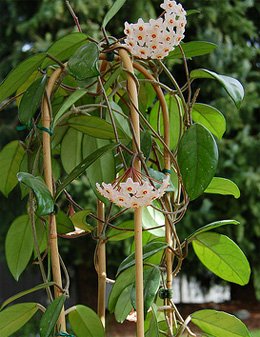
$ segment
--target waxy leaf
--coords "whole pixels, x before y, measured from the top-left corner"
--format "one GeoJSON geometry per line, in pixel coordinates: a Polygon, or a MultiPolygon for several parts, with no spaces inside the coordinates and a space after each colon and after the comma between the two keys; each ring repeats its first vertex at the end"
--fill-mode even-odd
{"type": "Polygon", "coordinates": [[[126,318],[131,311],[133,307],[131,301],[131,294],[133,286],[133,284],[131,284],[125,288],[120,295],[117,301],[115,308],[115,318],[117,322],[122,323],[123,323],[126,318]]]}
{"type": "Polygon", "coordinates": [[[240,191],[237,185],[232,181],[228,179],[218,177],[214,177],[210,183],[207,188],[204,192],[207,193],[217,194],[228,195],[232,195],[236,198],[239,198],[240,196],[240,191]]]}
{"type": "Polygon", "coordinates": [[[93,226],[87,223],[87,216],[93,211],[90,209],[86,209],[81,211],[80,211],[73,214],[70,218],[70,219],[74,226],[83,230],[86,232],[91,232],[94,228],[93,226]]]}
{"type": "Polygon", "coordinates": [[[224,117],[220,111],[213,107],[208,105],[199,103],[195,103],[193,106],[192,111],[192,117],[193,121],[204,126],[218,138],[221,139],[223,135],[226,130],[226,121],[224,117]]]}
{"type": "Polygon", "coordinates": [[[11,225],[9,229],[6,237],[5,246],[5,251],[7,263],[9,269],[14,278],[18,281],[21,274],[24,271],[28,264],[32,255],[33,249],[33,241],[32,230],[30,222],[28,215],[22,215],[15,219],[11,225]]]}
{"type": "Polygon", "coordinates": [[[213,337],[252,337],[248,330],[245,324],[240,320],[236,317],[232,315],[225,312],[208,309],[205,310],[200,310],[195,312],[191,314],[191,319],[192,323],[199,327],[202,331],[209,335],[213,337]]]}
{"type": "MultiPolygon", "coordinates": [[[[191,42],[181,43],[181,48],[182,48],[186,58],[190,58],[203,55],[208,54],[212,52],[216,49],[217,45],[213,43],[209,42],[201,41],[193,41],[191,42]]],[[[172,51],[171,51],[167,57],[167,58],[171,59],[178,58],[183,58],[183,56],[179,47],[177,47],[172,51]]]]}
{"type": "Polygon", "coordinates": [[[8,97],[14,93],[30,76],[34,71],[38,69],[38,68],[46,57],[46,53],[40,53],[30,57],[18,64],[18,66],[13,69],[8,75],[5,80],[1,83],[0,88],[0,102],[1,102],[8,97]]]}
{"type": "Polygon", "coordinates": [[[37,214],[38,216],[42,216],[47,215],[53,213],[54,209],[54,204],[53,199],[48,188],[47,187],[44,181],[40,176],[36,177],[26,172],[19,172],[17,175],[18,181],[22,183],[28,187],[29,188],[31,188],[36,198],[37,202],[37,214]]]}
{"type": "Polygon", "coordinates": [[[73,311],[70,311],[69,315],[69,321],[72,329],[76,335],[78,337],[104,337],[105,335],[104,328],[99,317],[97,315],[93,310],[85,306],[81,305],[76,305],[78,306],[75,306],[73,311]]]}
{"type": "MultiPolygon", "coordinates": [[[[81,132],[88,135],[96,138],[105,139],[112,140],[110,139],[115,139],[115,136],[112,124],[101,118],[94,116],[78,116],[76,117],[71,117],[68,121],[68,125],[81,132]]],[[[119,138],[125,138],[125,135],[123,131],[118,128],[117,129],[119,138]]]]}
{"type": "Polygon", "coordinates": [[[105,28],[108,23],[117,13],[124,4],[127,1],[125,0],[116,0],[113,4],[112,6],[106,14],[103,20],[102,27],[105,28]]]}
{"type": "Polygon", "coordinates": [[[59,210],[56,216],[57,224],[57,230],[58,234],[67,234],[65,233],[73,232],[75,229],[73,224],[71,220],[68,215],[66,215],[63,211],[59,210]]]}
{"type": "MultiPolygon", "coordinates": [[[[143,260],[144,260],[165,249],[166,247],[167,249],[167,244],[163,242],[151,242],[149,243],[143,247],[143,260]]],[[[133,251],[127,258],[123,260],[118,269],[117,274],[117,275],[124,270],[134,265],[135,265],[135,254],[133,251]]]]}
{"type": "Polygon", "coordinates": [[[239,108],[242,102],[244,95],[244,91],[243,87],[239,81],[231,77],[223,75],[220,75],[214,72],[210,71],[206,69],[198,69],[191,71],[190,75],[191,79],[203,78],[214,79],[218,81],[223,87],[234,102],[237,108],[239,108]]]}
{"type": "Polygon", "coordinates": [[[194,124],[185,132],[179,144],[178,157],[178,161],[184,185],[190,199],[193,200],[202,194],[209,184],[214,176],[217,167],[218,159],[218,151],[216,143],[210,132],[202,126],[198,124],[194,124]]]}
{"type": "Polygon", "coordinates": [[[83,137],[84,137],[83,133],[72,128],[68,128],[68,129],[62,140],[61,144],[61,148],[60,152],[61,160],[63,167],[66,172],[66,173],[70,173],[82,160],[83,159],[82,155],[83,145],[83,137]]]}
{"type": "Polygon", "coordinates": [[[38,78],[31,84],[22,97],[19,107],[18,113],[19,119],[21,123],[25,124],[29,123],[31,119],[34,115],[39,107],[43,96],[44,94],[45,88],[47,81],[47,75],[43,75],[45,76],[38,78]]]}
{"type": "Polygon", "coordinates": [[[19,171],[25,152],[19,141],[12,141],[5,146],[0,153],[0,191],[7,197],[8,195],[18,183],[17,178],[17,174],[19,171]]]}
{"type": "Polygon", "coordinates": [[[13,333],[20,329],[23,326],[31,319],[38,310],[38,308],[37,303],[22,303],[18,304],[15,304],[0,312],[0,325],[1,337],[8,337],[13,335],[13,333]]]}
{"type": "Polygon", "coordinates": [[[43,315],[40,322],[40,337],[48,337],[53,336],[54,329],[58,319],[61,311],[64,305],[66,299],[66,295],[63,294],[55,299],[54,300],[48,307],[44,314],[43,315]]]}
{"type": "Polygon", "coordinates": [[[244,285],[248,283],[250,276],[250,267],[248,261],[246,257],[242,251],[231,239],[224,235],[216,233],[210,232],[206,232],[197,235],[192,242],[194,250],[196,254],[200,260],[208,269],[221,278],[227,281],[235,283],[240,285],[244,285]]]}
{"type": "Polygon", "coordinates": [[[153,234],[155,236],[160,237],[164,237],[165,235],[165,227],[158,228],[154,229],[151,229],[152,227],[163,226],[165,225],[165,218],[163,214],[152,207],[148,206],[149,207],[143,207],[142,210],[142,220],[143,228],[147,229],[148,227],[149,229],[149,233],[153,234]]]}
{"type": "Polygon", "coordinates": [[[78,80],[86,80],[84,79],[95,77],[99,75],[99,71],[97,65],[97,63],[99,59],[99,52],[97,44],[93,42],[88,42],[88,43],[80,47],[69,60],[68,63],[68,67],[69,73],[73,76],[78,80]]]}
{"type": "Polygon", "coordinates": [[[125,221],[116,225],[116,228],[112,228],[108,231],[107,236],[108,241],[117,241],[124,240],[130,237],[134,236],[134,225],[133,220],[129,220],[125,221]]]}

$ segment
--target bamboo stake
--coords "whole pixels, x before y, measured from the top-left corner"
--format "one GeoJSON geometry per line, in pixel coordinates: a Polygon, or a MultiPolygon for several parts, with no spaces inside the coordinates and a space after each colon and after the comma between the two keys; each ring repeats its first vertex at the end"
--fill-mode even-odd
{"type": "Polygon", "coordinates": [[[98,253],[98,315],[104,327],[105,327],[105,315],[106,305],[105,307],[106,301],[106,246],[105,242],[102,238],[104,225],[105,214],[104,213],[104,203],[99,200],[97,202],[97,214],[98,218],[102,221],[98,221],[97,226],[97,233],[99,237],[98,248],[97,255],[98,253]]]}
{"type": "MultiPolygon", "coordinates": [[[[135,234],[135,252],[136,284],[136,301],[137,323],[137,337],[144,337],[144,308],[143,285],[143,262],[142,239],[142,208],[140,207],[135,210],[134,214],[135,234]]],[[[140,133],[139,116],[136,110],[138,107],[138,97],[136,83],[131,74],[134,74],[134,71],[132,62],[127,51],[120,48],[119,53],[124,67],[128,70],[127,77],[127,87],[130,100],[130,114],[134,132],[135,132],[136,144],[133,141],[133,151],[138,154],[140,147],[140,133]]],[[[135,170],[141,171],[141,165],[140,161],[137,157],[133,163],[135,170]]]]}
{"type": "MultiPolygon", "coordinates": [[[[52,268],[53,280],[59,287],[54,287],[54,294],[55,298],[59,297],[62,293],[62,281],[60,264],[57,237],[56,218],[54,214],[49,216],[50,230],[50,237],[49,235],[50,244],[51,262],[52,268]]],[[[43,138],[43,165],[45,182],[52,196],[53,196],[52,168],[51,157],[51,145],[50,134],[44,131],[42,136],[43,138]]],[[[50,98],[54,87],[57,80],[61,74],[63,70],[62,68],[58,68],[51,76],[48,83],[46,90],[46,95],[43,100],[42,109],[42,126],[47,129],[50,129],[51,121],[51,116],[49,104],[50,98]]],[[[66,324],[65,317],[64,308],[63,308],[57,322],[57,328],[64,332],[66,331],[66,324]]]]}

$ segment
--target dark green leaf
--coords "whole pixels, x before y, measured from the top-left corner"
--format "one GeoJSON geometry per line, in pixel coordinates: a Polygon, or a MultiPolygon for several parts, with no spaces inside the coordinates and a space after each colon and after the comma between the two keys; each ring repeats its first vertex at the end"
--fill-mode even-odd
{"type": "Polygon", "coordinates": [[[86,209],[78,212],[77,212],[70,217],[70,219],[75,227],[79,228],[85,231],[86,232],[90,232],[94,229],[93,226],[87,223],[87,216],[93,211],[89,209],[86,209]]]}
{"type": "Polygon", "coordinates": [[[48,337],[53,336],[54,329],[58,319],[61,311],[64,305],[66,299],[66,295],[63,294],[55,299],[54,300],[48,307],[41,319],[40,324],[40,336],[43,337],[48,337]]]}
{"type": "Polygon", "coordinates": [[[200,234],[204,232],[210,231],[216,228],[227,225],[231,224],[235,225],[239,225],[240,224],[238,221],[234,220],[220,220],[222,221],[217,221],[206,225],[196,230],[195,232],[188,236],[186,240],[189,242],[191,242],[196,236],[196,235],[200,234]]]}
{"type": "Polygon", "coordinates": [[[8,195],[18,183],[17,178],[17,174],[19,171],[25,152],[19,141],[12,141],[5,146],[0,153],[0,191],[7,197],[8,195]]]}
{"type": "Polygon", "coordinates": [[[187,15],[187,16],[201,13],[201,11],[196,9],[191,9],[186,11],[187,15]]]}
{"type": "Polygon", "coordinates": [[[210,183],[207,188],[204,192],[207,193],[219,194],[226,195],[232,195],[236,198],[239,198],[240,196],[240,191],[238,187],[235,183],[228,179],[218,177],[214,177],[210,183]]]}
{"type": "MultiPolygon", "coordinates": [[[[115,136],[113,128],[111,124],[103,119],[95,116],[78,116],[76,117],[72,117],[68,120],[68,124],[75,129],[95,138],[106,139],[110,140],[111,139],[115,139],[115,136]]],[[[118,128],[117,129],[119,138],[125,138],[125,135],[123,131],[118,128]]]]}
{"type": "MultiPolygon", "coordinates": [[[[143,260],[144,260],[155,254],[160,251],[165,250],[163,249],[167,248],[167,244],[163,242],[151,242],[149,243],[143,247],[143,260]]],[[[118,269],[117,274],[118,274],[124,270],[134,265],[135,265],[135,253],[133,252],[124,260],[123,260],[118,269]]]]}
{"type": "Polygon", "coordinates": [[[38,216],[41,216],[51,214],[54,210],[54,204],[53,199],[45,183],[41,177],[36,177],[31,174],[24,172],[19,172],[17,175],[18,181],[23,184],[32,189],[32,190],[35,195],[37,202],[37,212],[38,216]]]}
{"type": "Polygon", "coordinates": [[[93,42],[88,42],[88,43],[80,47],[69,60],[68,63],[68,67],[69,73],[77,79],[80,80],[84,80],[90,78],[95,77],[99,75],[99,71],[97,65],[97,63],[99,59],[99,52],[97,44],[93,42]]]}
{"type": "Polygon", "coordinates": [[[60,234],[65,234],[71,232],[73,232],[75,229],[71,220],[65,213],[60,210],[59,211],[56,216],[57,222],[57,232],[60,234]]]}
{"type": "Polygon", "coordinates": [[[152,147],[152,136],[150,131],[146,130],[144,130],[141,134],[141,151],[142,151],[144,156],[146,160],[146,162],[149,158],[152,147]]]}
{"type": "Polygon", "coordinates": [[[227,281],[239,284],[240,285],[244,285],[248,283],[250,276],[250,267],[246,257],[242,251],[231,239],[224,235],[216,233],[209,232],[205,232],[197,235],[192,242],[194,250],[196,254],[200,260],[208,269],[221,278],[227,281]]]}
{"type": "Polygon", "coordinates": [[[6,237],[5,246],[5,251],[7,263],[10,271],[14,278],[18,281],[21,274],[24,270],[28,264],[32,255],[33,249],[33,242],[32,231],[30,221],[28,215],[22,215],[15,219],[11,225],[9,229],[6,237]]]}
{"type": "Polygon", "coordinates": [[[234,316],[225,312],[209,309],[204,310],[200,310],[195,312],[191,314],[191,319],[192,323],[199,327],[203,331],[211,336],[218,337],[251,337],[250,333],[244,323],[234,316]]]}
{"type": "Polygon", "coordinates": [[[60,153],[62,165],[66,173],[70,173],[82,160],[82,149],[83,143],[82,145],[84,135],[83,134],[83,133],[72,128],[69,128],[65,135],[64,136],[61,143],[61,151],[60,153]]]}
{"type": "MultiPolygon", "coordinates": [[[[181,48],[182,48],[186,58],[189,58],[203,55],[208,54],[212,52],[216,49],[217,45],[213,43],[202,41],[193,41],[191,42],[181,43],[181,48]]],[[[177,58],[181,58],[183,57],[181,51],[179,47],[177,47],[172,51],[170,52],[168,58],[172,59],[177,58]]]]}
{"type": "Polygon", "coordinates": [[[105,28],[108,23],[117,13],[124,4],[127,1],[125,0],[116,0],[113,4],[112,6],[106,14],[103,20],[102,27],[105,28]]]}
{"type": "Polygon", "coordinates": [[[72,329],[76,335],[78,337],[104,337],[105,335],[104,328],[100,320],[100,319],[95,312],[91,309],[85,306],[81,305],[77,305],[73,311],[70,311],[69,316],[69,321],[72,329]]]}
{"type": "Polygon", "coordinates": [[[39,53],[25,60],[18,64],[18,66],[11,71],[3,82],[1,83],[0,88],[0,102],[1,102],[8,97],[14,93],[30,76],[34,71],[38,69],[38,68],[46,57],[46,53],[39,53]]]}
{"type": "Polygon", "coordinates": [[[210,71],[206,69],[197,69],[192,71],[191,71],[190,75],[191,79],[203,78],[214,79],[218,81],[223,87],[234,102],[237,107],[238,108],[239,108],[243,99],[244,95],[244,91],[243,87],[239,81],[231,77],[223,75],[220,75],[214,72],[210,71]]]}
{"type": "Polygon", "coordinates": [[[179,144],[178,157],[178,161],[184,185],[190,199],[193,200],[202,194],[209,184],[214,176],[217,167],[218,159],[218,151],[216,143],[210,132],[202,126],[198,124],[194,124],[185,132],[179,144]]]}
{"type": "Polygon", "coordinates": [[[11,336],[31,319],[38,310],[38,308],[37,303],[21,303],[19,304],[15,304],[0,312],[0,325],[1,337],[7,337],[11,336]]]}
{"type": "Polygon", "coordinates": [[[131,311],[132,310],[131,295],[133,284],[131,284],[125,288],[120,295],[117,301],[115,308],[115,318],[117,322],[122,323],[123,323],[126,318],[131,311]]]}
{"type": "Polygon", "coordinates": [[[100,157],[106,153],[108,151],[113,149],[118,145],[113,143],[114,144],[109,144],[100,148],[91,154],[87,157],[68,175],[67,176],[59,186],[58,186],[55,198],[56,200],[65,187],[70,184],[74,179],[78,178],[81,174],[85,172],[88,167],[92,164],[100,157]]]}
{"type": "Polygon", "coordinates": [[[193,121],[202,125],[208,129],[211,132],[218,138],[221,139],[223,135],[226,130],[226,121],[224,117],[220,111],[213,107],[205,104],[197,103],[193,105],[192,112],[192,117],[193,121]]]}
{"type": "Polygon", "coordinates": [[[24,94],[21,100],[19,107],[18,113],[19,119],[23,124],[27,124],[31,119],[32,118],[39,107],[45,90],[45,86],[47,82],[47,75],[44,75],[44,76],[36,79],[29,87],[24,94]]]}
{"type": "Polygon", "coordinates": [[[134,225],[133,220],[130,220],[119,223],[120,224],[116,225],[116,228],[112,228],[108,231],[107,236],[108,241],[117,241],[124,240],[127,238],[134,236],[134,225]],[[130,229],[126,231],[123,230],[126,229],[130,229]]]}

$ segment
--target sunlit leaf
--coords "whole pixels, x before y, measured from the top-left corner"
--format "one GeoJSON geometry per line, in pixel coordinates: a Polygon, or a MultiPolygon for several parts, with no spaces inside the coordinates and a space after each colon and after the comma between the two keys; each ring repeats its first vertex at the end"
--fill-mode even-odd
{"type": "Polygon", "coordinates": [[[237,185],[232,181],[228,179],[217,177],[213,177],[212,181],[210,183],[207,188],[204,192],[207,193],[217,194],[226,195],[231,195],[235,197],[235,198],[239,198],[240,196],[240,191],[237,185]]]}
{"type": "Polygon", "coordinates": [[[149,232],[154,235],[158,237],[164,237],[165,235],[165,229],[164,227],[153,229],[151,229],[152,227],[163,226],[165,225],[165,218],[163,214],[150,206],[142,208],[142,220],[143,228],[148,229],[149,227],[149,232]]]}
{"type": "Polygon", "coordinates": [[[112,228],[108,231],[107,236],[108,241],[117,241],[124,240],[130,237],[134,236],[134,225],[133,220],[129,220],[120,223],[113,228],[112,228]]]}
{"type": "Polygon", "coordinates": [[[74,226],[83,230],[86,232],[91,232],[94,228],[92,225],[88,224],[87,220],[87,216],[93,211],[90,209],[86,209],[81,211],[80,211],[73,214],[70,218],[74,226]]]}
{"type": "MultiPolygon", "coordinates": [[[[191,42],[181,43],[181,47],[183,51],[186,58],[190,58],[203,55],[208,54],[212,52],[216,49],[217,45],[213,43],[204,41],[193,41],[191,42]]],[[[167,57],[168,58],[172,59],[177,58],[182,58],[183,56],[179,47],[177,47],[172,51],[171,51],[167,57]]]]}

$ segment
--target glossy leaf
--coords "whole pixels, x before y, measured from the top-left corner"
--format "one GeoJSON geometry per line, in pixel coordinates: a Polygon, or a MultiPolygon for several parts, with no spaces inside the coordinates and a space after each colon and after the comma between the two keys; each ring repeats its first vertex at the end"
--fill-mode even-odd
{"type": "MultiPolygon", "coordinates": [[[[163,242],[151,242],[149,243],[143,247],[143,260],[144,260],[157,253],[167,248],[167,244],[163,242]]],[[[134,265],[135,265],[135,253],[133,252],[125,259],[123,261],[120,265],[118,269],[117,274],[118,274],[124,270],[134,265]]]]}
{"type": "Polygon", "coordinates": [[[38,216],[42,216],[50,214],[54,211],[54,204],[53,199],[50,193],[50,192],[42,178],[38,176],[38,177],[33,176],[33,175],[26,172],[19,172],[17,175],[18,181],[23,184],[32,189],[37,201],[37,214],[38,216]]]}
{"type": "Polygon", "coordinates": [[[219,194],[224,195],[231,195],[235,197],[235,198],[239,198],[240,196],[240,191],[237,185],[232,181],[228,179],[218,177],[214,177],[210,183],[207,188],[204,192],[207,193],[219,194]]]}
{"type": "Polygon", "coordinates": [[[23,326],[31,319],[38,310],[38,308],[37,303],[19,303],[21,304],[16,304],[11,306],[0,312],[0,325],[1,337],[8,337],[13,335],[13,333],[20,329],[23,326]]]}
{"type": "Polygon", "coordinates": [[[192,117],[193,121],[204,126],[218,138],[221,139],[223,135],[226,130],[226,121],[224,117],[220,111],[213,107],[208,105],[199,103],[195,103],[193,106],[192,111],[192,117]]]}
{"type": "Polygon", "coordinates": [[[74,306],[74,310],[69,313],[69,321],[72,329],[76,335],[78,337],[104,337],[105,335],[104,328],[99,317],[97,315],[93,310],[85,306],[81,305],[74,306]]]}
{"type": "Polygon", "coordinates": [[[66,295],[63,294],[55,299],[53,301],[48,307],[44,314],[43,315],[40,322],[40,337],[48,337],[53,336],[54,329],[58,319],[61,311],[64,305],[66,299],[66,295]]]}
{"type": "Polygon", "coordinates": [[[83,137],[84,137],[83,133],[72,128],[69,128],[62,140],[60,153],[62,165],[66,173],[70,173],[82,160],[82,147],[83,137]]]}
{"type": "Polygon", "coordinates": [[[57,232],[60,234],[65,234],[71,232],[73,232],[75,229],[73,224],[71,220],[68,215],[66,215],[63,211],[59,210],[56,216],[57,224],[57,232]]]}
{"type": "Polygon", "coordinates": [[[70,184],[74,179],[78,178],[81,174],[85,172],[88,167],[94,163],[94,162],[108,151],[113,149],[118,145],[116,144],[109,144],[109,145],[102,146],[104,147],[98,149],[92,153],[87,157],[76,167],[73,170],[63,181],[58,187],[56,193],[55,199],[57,199],[60,194],[66,186],[70,184]]]}
{"type": "Polygon", "coordinates": [[[125,288],[120,295],[117,301],[115,308],[115,318],[117,322],[122,323],[123,323],[128,315],[131,311],[132,310],[131,295],[133,284],[131,284],[125,288]]]}
{"type": "MultiPolygon", "coordinates": [[[[151,312],[147,313],[150,315],[149,324],[148,328],[145,333],[145,337],[158,337],[163,336],[165,335],[161,335],[159,331],[159,322],[157,322],[156,312],[154,306],[153,304],[151,312]]],[[[148,318],[148,315],[147,316],[148,318]]]]}
{"type": "Polygon", "coordinates": [[[115,226],[117,228],[112,228],[108,231],[107,236],[108,241],[117,241],[124,240],[130,237],[134,236],[134,224],[132,220],[129,220],[122,222],[115,226]],[[124,229],[127,229],[125,232],[124,229]]]}
{"type": "Polygon", "coordinates": [[[142,207],[142,220],[143,228],[147,229],[148,227],[149,229],[149,233],[153,234],[155,236],[160,237],[164,237],[165,235],[165,228],[163,227],[155,229],[151,229],[149,228],[166,225],[165,224],[165,218],[163,214],[150,206],[146,207],[142,207]]]}
{"type": "Polygon", "coordinates": [[[196,254],[200,260],[208,269],[221,278],[227,281],[239,284],[240,285],[244,285],[248,283],[250,276],[250,267],[248,261],[246,257],[242,251],[231,239],[224,235],[216,233],[208,232],[199,234],[194,238],[192,242],[194,250],[196,254]]]}
{"type": "Polygon", "coordinates": [[[0,85],[0,102],[1,102],[8,97],[14,93],[30,76],[34,71],[38,69],[38,68],[46,57],[46,53],[40,53],[30,57],[18,64],[18,66],[13,69],[4,80],[0,85]]]}
{"type": "Polygon", "coordinates": [[[16,175],[19,171],[25,152],[19,141],[12,141],[5,146],[0,153],[0,191],[7,197],[9,194],[18,183],[16,175]]]}
{"type": "MultiPolygon", "coordinates": [[[[217,45],[213,43],[204,41],[193,41],[191,42],[181,43],[181,48],[182,48],[186,58],[190,58],[203,55],[208,54],[212,52],[216,49],[217,45]]],[[[177,47],[172,51],[170,52],[167,58],[172,59],[179,58],[183,58],[181,51],[179,47],[177,47]]]]}
{"type": "Polygon", "coordinates": [[[86,90],[84,89],[79,89],[75,91],[64,101],[64,102],[60,108],[57,112],[54,118],[53,124],[54,126],[58,123],[59,119],[63,116],[65,112],[69,110],[74,103],[75,103],[86,94],[86,90]]]}
{"type": "MultiPolygon", "coordinates": [[[[110,104],[111,108],[113,112],[114,119],[117,127],[124,132],[125,137],[123,138],[131,139],[132,137],[131,131],[129,126],[128,117],[129,116],[124,115],[124,114],[120,106],[113,101],[111,101],[110,104]]],[[[108,114],[107,115],[107,121],[110,122],[110,118],[108,114]]]]}
{"type": "Polygon", "coordinates": [[[237,107],[238,108],[239,108],[242,102],[244,95],[244,89],[240,82],[237,80],[231,77],[223,75],[220,75],[214,72],[210,71],[206,69],[196,69],[192,71],[191,71],[190,75],[191,79],[203,78],[214,79],[218,81],[223,87],[234,102],[237,107]]]}
{"type": "Polygon", "coordinates": [[[103,20],[102,27],[105,28],[110,20],[114,17],[124,4],[127,1],[125,0],[116,0],[113,4],[112,6],[106,14],[103,20]]]}
{"type": "MultiPolygon", "coordinates": [[[[111,140],[109,139],[115,139],[115,135],[111,123],[108,122],[103,119],[100,118],[95,116],[79,116],[75,117],[71,117],[68,121],[68,125],[79,131],[83,132],[83,133],[96,138],[111,140]]],[[[118,128],[117,129],[119,138],[125,138],[125,133],[118,128]]]]}
{"type": "Polygon", "coordinates": [[[11,225],[9,229],[6,237],[5,246],[5,251],[7,263],[9,270],[17,282],[21,274],[24,271],[28,264],[32,255],[33,249],[33,242],[32,231],[30,221],[28,215],[22,215],[15,219],[11,225]]]}
{"type": "Polygon", "coordinates": [[[251,336],[245,324],[240,320],[236,317],[232,315],[225,312],[209,309],[204,310],[200,310],[195,312],[191,314],[191,319],[192,323],[199,327],[202,331],[214,337],[251,337],[251,336]]]}
{"type": "Polygon", "coordinates": [[[93,226],[87,223],[87,216],[93,211],[89,209],[85,209],[85,210],[80,211],[73,214],[70,218],[74,226],[83,230],[86,232],[90,232],[94,229],[93,226]]]}
{"type": "Polygon", "coordinates": [[[178,161],[184,185],[190,199],[193,200],[202,194],[209,184],[214,176],[217,167],[218,159],[218,151],[216,143],[210,132],[202,126],[198,124],[194,124],[185,132],[179,144],[178,157],[178,161]]]}
{"type": "Polygon", "coordinates": [[[186,240],[189,242],[190,242],[197,236],[195,235],[201,234],[201,233],[210,231],[216,228],[231,224],[233,225],[237,225],[241,224],[237,221],[235,220],[220,220],[222,221],[217,221],[206,225],[196,230],[195,232],[188,236],[186,240]]]}
{"type": "Polygon", "coordinates": [[[47,81],[47,75],[44,75],[44,76],[36,79],[28,88],[22,97],[21,101],[19,105],[18,115],[21,122],[21,123],[25,124],[29,123],[31,119],[34,115],[39,107],[44,94],[45,88],[47,81]]]}
{"type": "Polygon", "coordinates": [[[73,56],[69,59],[68,63],[68,67],[69,73],[77,79],[80,80],[84,80],[90,78],[95,77],[99,75],[99,71],[97,65],[97,63],[99,59],[99,52],[97,44],[93,42],[88,42],[88,43],[82,46],[78,49],[76,51],[73,56]]]}

